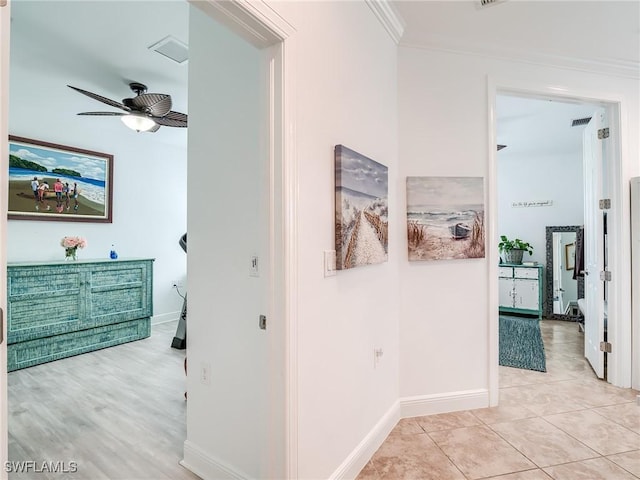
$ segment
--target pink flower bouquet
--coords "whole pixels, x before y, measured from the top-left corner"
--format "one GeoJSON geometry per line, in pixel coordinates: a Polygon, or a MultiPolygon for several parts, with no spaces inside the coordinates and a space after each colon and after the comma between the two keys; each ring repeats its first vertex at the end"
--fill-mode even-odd
{"type": "Polygon", "coordinates": [[[65,260],[77,260],[77,248],[84,248],[87,244],[86,238],[78,237],[66,236],[62,238],[60,243],[65,249],[65,260]]]}
{"type": "Polygon", "coordinates": [[[68,236],[64,236],[61,241],[61,245],[65,248],[83,248],[88,244],[85,238],[74,236],[76,237],[68,236]]]}

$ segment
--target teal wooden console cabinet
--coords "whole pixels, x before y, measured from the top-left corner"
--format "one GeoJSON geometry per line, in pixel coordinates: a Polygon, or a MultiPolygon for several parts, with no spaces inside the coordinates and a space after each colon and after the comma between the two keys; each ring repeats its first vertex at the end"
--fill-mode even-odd
{"type": "Polygon", "coordinates": [[[8,371],[15,370],[144,338],[150,336],[150,318],[153,313],[152,291],[153,273],[153,259],[123,259],[119,260],[93,260],[69,262],[9,263],[7,267],[7,357],[8,371]]]}

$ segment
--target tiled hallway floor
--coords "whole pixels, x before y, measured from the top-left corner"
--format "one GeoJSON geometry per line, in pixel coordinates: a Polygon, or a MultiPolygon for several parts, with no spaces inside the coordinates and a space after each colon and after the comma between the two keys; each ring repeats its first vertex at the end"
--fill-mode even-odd
{"type": "Polygon", "coordinates": [[[639,391],[617,388],[597,379],[583,357],[583,336],[576,323],[544,320],[541,325],[547,360],[547,373],[500,367],[500,403],[498,407],[405,419],[401,420],[356,480],[455,480],[462,479],[539,480],[631,480],[640,478],[640,408],[635,401],[639,391]]]}

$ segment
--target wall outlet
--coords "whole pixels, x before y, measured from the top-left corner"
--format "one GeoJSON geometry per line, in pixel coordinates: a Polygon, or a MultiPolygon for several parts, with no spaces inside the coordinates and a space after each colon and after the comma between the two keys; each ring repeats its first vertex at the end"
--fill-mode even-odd
{"type": "Polygon", "coordinates": [[[200,381],[201,383],[206,385],[210,385],[211,379],[211,365],[208,363],[203,362],[202,364],[201,362],[200,377],[200,381]]]}

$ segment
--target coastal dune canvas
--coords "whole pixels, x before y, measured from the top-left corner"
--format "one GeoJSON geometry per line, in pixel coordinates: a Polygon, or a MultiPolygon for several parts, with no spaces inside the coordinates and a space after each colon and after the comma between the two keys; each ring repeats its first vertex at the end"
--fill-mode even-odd
{"type": "Polygon", "coordinates": [[[335,225],[336,269],[341,270],[366,265],[386,262],[388,257],[388,168],[381,164],[342,145],[336,145],[335,150],[335,225]]]}
{"type": "Polygon", "coordinates": [[[18,137],[9,136],[9,180],[8,219],[73,221],[96,222],[111,222],[113,159],[112,155],[18,137]]]}
{"type": "Polygon", "coordinates": [[[484,194],[483,177],[407,177],[407,217],[408,255],[410,261],[479,258],[485,257],[484,194]]]}

